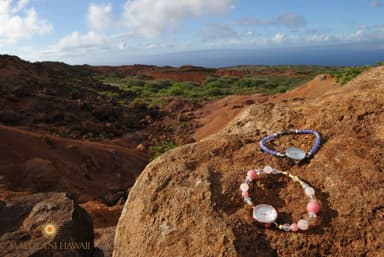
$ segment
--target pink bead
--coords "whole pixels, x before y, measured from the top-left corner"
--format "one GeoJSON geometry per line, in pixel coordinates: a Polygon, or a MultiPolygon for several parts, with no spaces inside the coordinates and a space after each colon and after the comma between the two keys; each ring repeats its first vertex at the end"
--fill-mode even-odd
{"type": "Polygon", "coordinates": [[[247,172],[247,176],[253,180],[257,178],[257,174],[255,170],[250,170],[247,172]]]}
{"type": "Polygon", "coordinates": [[[306,208],[308,212],[318,213],[320,210],[320,205],[318,201],[310,201],[307,205],[307,207],[306,208]]]}
{"type": "Polygon", "coordinates": [[[249,195],[248,191],[242,191],[242,196],[244,197],[248,197],[249,195]]]}
{"type": "Polygon", "coordinates": [[[298,225],[296,223],[292,223],[291,225],[291,229],[293,232],[297,232],[298,230],[298,225]]]}

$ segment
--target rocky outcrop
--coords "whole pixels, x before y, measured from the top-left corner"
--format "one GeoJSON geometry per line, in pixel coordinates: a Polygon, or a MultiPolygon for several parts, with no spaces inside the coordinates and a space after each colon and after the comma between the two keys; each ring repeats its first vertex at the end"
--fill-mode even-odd
{"type": "MultiPolygon", "coordinates": [[[[131,190],[117,226],[114,245],[113,257],[168,256],[281,256],[364,256],[368,257],[383,256],[384,226],[383,220],[384,168],[384,66],[366,72],[342,88],[334,90],[314,99],[293,99],[278,103],[255,104],[247,108],[223,130],[199,142],[172,150],[150,163],[139,177],[131,190]],[[239,187],[248,169],[260,167],[270,165],[283,170],[288,170],[311,184],[322,204],[320,225],[314,229],[303,233],[295,233],[257,227],[251,216],[251,210],[247,208],[241,198],[239,187]],[[258,143],[262,137],[272,132],[289,128],[310,128],[319,131],[322,137],[322,146],[313,158],[301,164],[296,164],[261,152],[258,143]]],[[[284,177],[277,176],[265,178],[259,182],[265,187],[253,193],[253,198],[276,206],[281,216],[278,221],[284,223],[299,219],[305,212],[305,201],[301,188],[284,177]]],[[[306,136],[287,136],[277,140],[275,146],[280,152],[292,144],[310,150],[313,139],[306,136]]]]}
{"type": "Polygon", "coordinates": [[[92,257],[112,257],[113,248],[113,244],[115,232],[115,226],[114,226],[112,227],[111,227],[95,229],[95,249],[94,256],[92,257]]]}
{"type": "Polygon", "coordinates": [[[64,193],[42,193],[32,195],[10,199],[11,200],[0,201],[0,241],[0,256],[9,257],[78,257],[91,257],[94,250],[94,239],[92,222],[90,217],[85,210],[76,205],[73,200],[69,199],[64,193]]]}

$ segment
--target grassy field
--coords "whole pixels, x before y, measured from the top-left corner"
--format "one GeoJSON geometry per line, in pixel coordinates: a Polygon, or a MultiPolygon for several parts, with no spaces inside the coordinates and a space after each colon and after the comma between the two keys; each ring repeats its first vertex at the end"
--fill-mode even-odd
{"type": "Polygon", "coordinates": [[[272,94],[285,92],[298,86],[312,79],[318,74],[339,72],[342,68],[336,67],[293,65],[287,66],[245,66],[231,67],[226,69],[233,70],[241,70],[246,72],[246,76],[242,77],[226,77],[210,76],[201,84],[189,81],[178,82],[170,80],[147,80],[140,76],[119,77],[95,76],[98,80],[105,84],[111,85],[119,89],[124,92],[124,96],[115,92],[100,92],[101,95],[113,98],[123,104],[133,104],[142,103],[161,106],[167,103],[169,98],[175,96],[200,101],[215,99],[224,97],[228,95],[243,95],[259,93],[266,94],[272,94]],[[130,96],[128,101],[126,95],[130,96]]]}

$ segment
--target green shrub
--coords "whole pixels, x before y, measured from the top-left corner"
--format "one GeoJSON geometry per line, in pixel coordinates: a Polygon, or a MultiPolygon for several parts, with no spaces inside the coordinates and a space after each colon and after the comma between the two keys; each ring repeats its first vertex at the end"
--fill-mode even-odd
{"type": "Polygon", "coordinates": [[[265,81],[267,80],[263,79],[247,78],[243,78],[239,80],[238,80],[236,84],[240,87],[242,88],[246,88],[257,87],[261,86],[267,82],[265,81]]]}
{"type": "Polygon", "coordinates": [[[220,80],[214,80],[212,81],[211,81],[205,84],[205,87],[208,88],[218,88],[222,87],[224,83],[220,80]]]}
{"type": "Polygon", "coordinates": [[[149,151],[150,151],[152,155],[152,159],[154,159],[166,152],[176,147],[177,146],[174,142],[170,141],[163,141],[153,146],[151,146],[149,147],[149,151]]]}
{"type": "Polygon", "coordinates": [[[282,93],[286,92],[289,88],[288,86],[284,85],[279,85],[275,88],[274,88],[273,92],[276,93],[282,93]]]}
{"type": "Polygon", "coordinates": [[[217,76],[208,76],[205,80],[203,84],[205,86],[209,83],[215,81],[219,79],[219,77],[217,76]]]}
{"type": "Polygon", "coordinates": [[[200,88],[196,87],[186,92],[185,95],[190,98],[197,98],[202,96],[203,95],[203,91],[200,88]]]}
{"type": "Polygon", "coordinates": [[[198,84],[193,82],[186,81],[184,82],[174,82],[172,86],[168,88],[167,92],[165,93],[166,95],[175,96],[187,96],[191,94],[191,92],[195,92],[199,87],[199,85],[198,84]]]}
{"type": "Polygon", "coordinates": [[[156,80],[154,81],[148,81],[144,86],[145,89],[151,92],[157,92],[162,89],[165,89],[171,86],[171,82],[168,80],[156,80]]]}
{"type": "Polygon", "coordinates": [[[214,87],[210,87],[205,90],[206,95],[211,96],[215,96],[226,95],[226,93],[222,88],[214,87]]]}
{"type": "Polygon", "coordinates": [[[144,86],[146,82],[144,80],[134,79],[127,79],[123,82],[125,82],[127,86],[131,87],[135,86],[136,87],[142,87],[144,86]]]}
{"type": "Polygon", "coordinates": [[[342,85],[346,84],[348,82],[354,78],[362,72],[372,67],[370,66],[349,66],[345,67],[341,70],[336,72],[333,74],[336,80],[336,82],[340,83],[342,85]]]}
{"type": "Polygon", "coordinates": [[[168,94],[172,96],[179,96],[184,95],[184,90],[182,88],[178,87],[171,86],[173,87],[170,87],[167,91],[168,94]]]}

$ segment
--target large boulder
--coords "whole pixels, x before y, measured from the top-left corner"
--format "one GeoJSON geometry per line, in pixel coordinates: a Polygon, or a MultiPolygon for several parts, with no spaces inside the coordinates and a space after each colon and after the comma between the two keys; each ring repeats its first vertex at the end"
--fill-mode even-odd
{"type": "Polygon", "coordinates": [[[0,256],[7,257],[81,257],[90,257],[93,255],[94,247],[93,225],[90,217],[85,210],[76,205],[73,200],[69,199],[64,193],[40,193],[27,196],[13,198],[13,199],[0,201],[0,256]]]}
{"type": "MultiPolygon", "coordinates": [[[[255,104],[246,109],[222,131],[199,142],[181,147],[170,151],[150,163],[139,177],[131,190],[117,225],[113,257],[168,256],[281,256],[364,256],[368,257],[384,256],[384,237],[383,206],[384,186],[384,66],[366,72],[345,86],[314,99],[293,99],[278,103],[255,104]],[[322,205],[320,224],[312,230],[296,233],[258,227],[251,216],[251,209],[244,204],[239,189],[248,169],[261,167],[265,165],[289,171],[312,185],[322,205]],[[299,164],[261,152],[258,141],[265,135],[287,128],[310,128],[321,132],[322,146],[312,159],[299,164]]],[[[252,198],[275,206],[280,214],[279,223],[298,221],[305,212],[306,199],[300,187],[285,177],[273,175],[260,180],[261,187],[251,192],[252,198]]],[[[284,136],[275,141],[274,147],[281,151],[291,145],[299,146],[309,151],[314,139],[309,136],[284,136]]]]}

